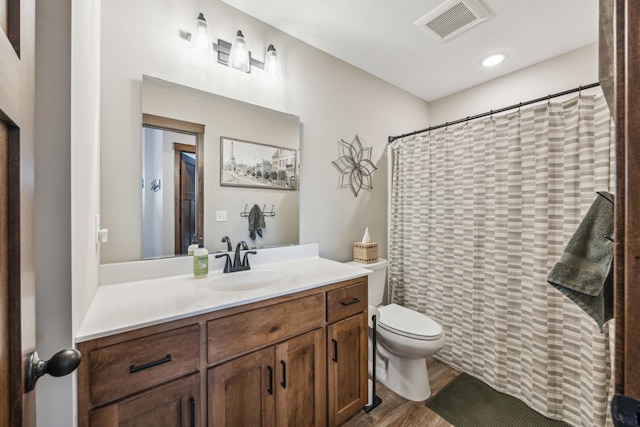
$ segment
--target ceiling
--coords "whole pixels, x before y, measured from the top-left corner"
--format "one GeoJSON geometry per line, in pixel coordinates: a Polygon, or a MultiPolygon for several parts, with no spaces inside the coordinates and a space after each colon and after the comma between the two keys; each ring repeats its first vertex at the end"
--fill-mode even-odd
{"type": "Polygon", "coordinates": [[[427,101],[432,101],[598,41],[598,0],[480,0],[491,14],[487,19],[444,42],[429,29],[416,26],[414,22],[442,4],[445,0],[222,0],[230,5],[286,33],[427,101]],[[507,56],[504,62],[492,68],[482,67],[481,62],[487,55],[501,52],[507,56]]]}

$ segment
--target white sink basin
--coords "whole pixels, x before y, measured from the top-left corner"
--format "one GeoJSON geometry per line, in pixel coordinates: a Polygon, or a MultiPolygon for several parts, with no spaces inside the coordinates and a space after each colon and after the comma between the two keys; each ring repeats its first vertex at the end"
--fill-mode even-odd
{"type": "Polygon", "coordinates": [[[228,291],[232,292],[245,291],[249,291],[264,288],[282,283],[290,279],[292,275],[286,272],[277,270],[250,270],[231,273],[226,273],[210,280],[205,284],[211,289],[217,291],[228,291]]]}

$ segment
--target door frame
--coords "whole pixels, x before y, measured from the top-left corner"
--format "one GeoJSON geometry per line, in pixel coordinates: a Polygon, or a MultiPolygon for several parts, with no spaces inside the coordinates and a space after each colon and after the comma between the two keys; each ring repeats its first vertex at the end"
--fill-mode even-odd
{"type": "MultiPolygon", "coordinates": [[[[183,177],[182,170],[182,162],[181,153],[191,153],[196,154],[196,172],[197,170],[197,159],[196,146],[178,143],[173,143],[174,153],[174,188],[175,210],[174,220],[175,238],[175,254],[179,255],[183,254],[182,249],[182,215],[183,211],[182,204],[182,181],[183,177]]],[[[197,223],[196,224],[196,239],[198,230],[197,223]]],[[[196,182],[196,193],[198,192],[198,186],[196,182]]],[[[196,223],[198,216],[196,212],[196,223]]],[[[196,194],[196,198],[197,200],[198,194],[196,194]]]]}
{"type": "Polygon", "coordinates": [[[614,250],[615,314],[615,392],[640,400],[640,309],[637,304],[640,299],[640,110],[636,107],[640,101],[640,35],[638,31],[640,19],[640,3],[635,0],[613,0],[613,18],[615,86],[616,174],[616,192],[614,250]]]}
{"type": "Polygon", "coordinates": [[[145,127],[182,133],[196,135],[196,195],[197,200],[196,213],[196,235],[197,241],[204,240],[204,139],[205,125],[180,120],[144,113],[142,115],[142,126],[145,127]]]}
{"type": "Polygon", "coordinates": [[[4,332],[8,333],[7,352],[9,389],[8,398],[8,416],[11,425],[22,425],[23,408],[22,403],[23,388],[21,306],[21,264],[20,249],[21,245],[20,218],[20,131],[6,115],[0,109],[0,120],[6,129],[6,140],[3,145],[1,154],[3,158],[0,167],[2,169],[1,186],[2,197],[0,214],[2,222],[2,244],[6,245],[2,251],[2,281],[6,281],[1,291],[6,302],[7,313],[6,318],[8,328],[4,332]]]}

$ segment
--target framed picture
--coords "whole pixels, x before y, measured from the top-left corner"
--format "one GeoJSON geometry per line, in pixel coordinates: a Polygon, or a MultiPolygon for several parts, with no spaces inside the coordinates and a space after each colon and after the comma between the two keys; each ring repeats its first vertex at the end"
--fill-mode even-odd
{"type": "Polygon", "coordinates": [[[221,137],[221,165],[220,186],[227,186],[288,190],[297,190],[298,180],[299,175],[296,149],[287,148],[247,141],[226,137],[221,137]]]}

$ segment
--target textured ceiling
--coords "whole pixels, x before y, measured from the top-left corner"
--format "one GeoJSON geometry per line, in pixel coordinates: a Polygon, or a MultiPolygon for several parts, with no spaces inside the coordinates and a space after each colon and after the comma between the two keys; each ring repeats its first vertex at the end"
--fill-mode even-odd
{"type": "Polygon", "coordinates": [[[470,29],[444,42],[425,29],[414,26],[414,22],[441,4],[444,0],[222,0],[226,3],[282,31],[427,101],[432,101],[598,41],[598,0],[480,0],[492,15],[470,29]],[[493,68],[484,68],[480,63],[487,55],[503,52],[507,57],[503,63],[493,68]]]}

